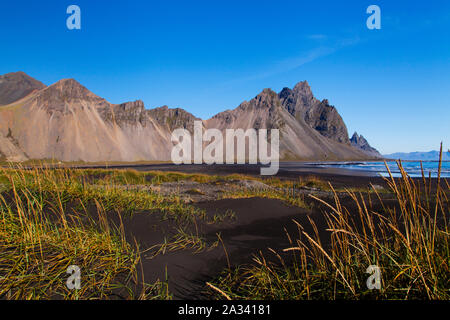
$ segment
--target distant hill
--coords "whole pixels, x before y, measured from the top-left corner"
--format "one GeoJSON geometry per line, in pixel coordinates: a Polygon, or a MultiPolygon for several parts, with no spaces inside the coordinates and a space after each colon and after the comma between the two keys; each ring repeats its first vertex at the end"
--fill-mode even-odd
{"type": "MultiPolygon", "coordinates": [[[[388,154],[384,155],[385,158],[392,159],[410,160],[414,160],[419,161],[419,160],[426,161],[435,161],[439,160],[439,151],[433,150],[433,151],[426,152],[422,152],[400,153],[396,153],[388,154]]],[[[444,152],[443,155],[443,160],[448,161],[450,161],[450,153],[448,152],[444,152]]]]}

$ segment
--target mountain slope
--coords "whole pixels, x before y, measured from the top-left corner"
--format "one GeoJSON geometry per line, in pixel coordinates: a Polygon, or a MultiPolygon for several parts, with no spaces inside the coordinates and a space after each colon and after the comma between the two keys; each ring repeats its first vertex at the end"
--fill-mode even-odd
{"type": "MultiPolygon", "coordinates": [[[[133,102],[117,105],[111,104],[104,99],[97,96],[72,79],[66,79],[58,82],[31,95],[28,99],[22,100],[18,106],[5,106],[0,109],[0,133],[5,137],[9,134],[28,158],[35,159],[53,158],[65,161],[127,161],[150,160],[170,160],[171,133],[166,126],[160,124],[150,117],[150,113],[145,110],[142,101],[133,102]]],[[[1,144],[0,150],[3,154],[9,146],[1,144]]]]}

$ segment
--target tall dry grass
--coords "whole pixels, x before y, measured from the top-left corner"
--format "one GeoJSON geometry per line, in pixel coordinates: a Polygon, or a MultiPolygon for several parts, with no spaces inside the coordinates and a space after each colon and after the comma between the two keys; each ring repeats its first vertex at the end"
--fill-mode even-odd
{"type": "Polygon", "coordinates": [[[413,299],[450,299],[450,256],[448,223],[450,210],[449,201],[450,187],[448,181],[440,177],[442,162],[442,146],[437,179],[426,178],[424,174],[420,180],[410,178],[399,161],[398,165],[402,178],[395,179],[390,172],[385,181],[390,190],[392,197],[391,201],[380,195],[375,187],[371,193],[363,194],[348,190],[346,195],[351,199],[344,204],[330,184],[334,194],[334,203],[328,203],[314,196],[310,196],[325,207],[326,230],[319,230],[314,220],[310,219],[313,232],[306,232],[304,226],[295,221],[298,227],[299,237],[295,240],[288,235],[291,245],[281,253],[273,252],[279,263],[270,262],[261,254],[255,257],[255,264],[251,266],[227,271],[213,284],[229,297],[236,299],[413,299]],[[370,274],[366,273],[368,266],[376,265],[380,271],[381,289],[370,289],[367,284],[370,274]],[[323,244],[323,233],[328,233],[328,242],[323,244]]]}
{"type": "Polygon", "coordinates": [[[106,214],[107,210],[115,210],[119,216],[123,208],[136,208],[154,202],[153,206],[157,206],[159,202],[155,198],[135,197],[127,193],[120,193],[116,190],[99,189],[93,188],[79,179],[79,174],[69,169],[53,170],[9,168],[1,170],[0,175],[2,188],[0,196],[0,299],[107,299],[170,298],[166,284],[159,282],[149,285],[137,276],[140,263],[139,249],[125,241],[122,225],[116,227],[109,224],[106,214]],[[66,284],[68,277],[67,270],[70,265],[77,265],[81,270],[81,289],[71,291],[66,284]]]}

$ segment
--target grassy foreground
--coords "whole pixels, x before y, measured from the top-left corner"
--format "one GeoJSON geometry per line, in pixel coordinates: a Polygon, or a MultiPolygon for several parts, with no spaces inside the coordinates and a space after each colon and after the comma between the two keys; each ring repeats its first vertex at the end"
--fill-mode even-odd
{"type": "MultiPolygon", "coordinates": [[[[13,299],[101,299],[109,298],[142,299],[170,299],[165,282],[146,284],[144,279],[137,279],[137,271],[140,261],[138,245],[126,243],[122,224],[116,227],[109,224],[106,214],[112,212],[121,217],[143,211],[150,213],[156,210],[176,220],[187,220],[202,213],[192,207],[186,206],[176,197],[164,197],[148,191],[128,190],[106,183],[99,187],[98,172],[66,169],[50,170],[25,170],[17,169],[2,169],[0,179],[0,298],[13,299]],[[81,290],[69,290],[66,284],[68,278],[67,269],[71,264],[89,272],[83,274],[81,290]]],[[[121,172],[112,179],[126,179],[121,172]]]]}
{"type": "Polygon", "coordinates": [[[450,299],[450,263],[449,232],[448,225],[450,214],[449,198],[450,188],[448,181],[438,178],[437,189],[432,191],[431,180],[424,177],[421,181],[411,179],[398,162],[403,178],[395,180],[391,175],[386,181],[395,200],[394,205],[385,204],[375,188],[365,195],[348,190],[348,194],[357,210],[350,212],[342,203],[335,191],[334,203],[330,204],[316,197],[310,196],[327,208],[325,216],[331,241],[328,245],[322,244],[315,222],[310,218],[314,233],[304,232],[304,226],[297,223],[299,236],[297,240],[289,236],[291,247],[285,249],[283,253],[272,251],[278,263],[270,263],[262,254],[255,256],[253,265],[225,271],[221,277],[210,284],[211,292],[221,299],[368,299],[450,299]],[[375,271],[380,275],[379,287],[373,290],[374,278],[368,279],[375,271]],[[373,204],[377,199],[382,206],[376,208],[373,204]],[[376,200],[369,196],[375,195],[376,200]]]}
{"type": "Polygon", "coordinates": [[[147,283],[143,277],[138,275],[141,268],[141,253],[150,251],[153,256],[179,250],[190,250],[194,253],[217,246],[217,242],[210,244],[205,243],[199,235],[188,233],[184,227],[199,219],[207,223],[216,223],[233,217],[232,211],[206,218],[205,212],[187,204],[179,196],[162,194],[151,188],[167,182],[192,181],[203,183],[215,183],[222,180],[231,181],[241,178],[238,174],[224,177],[170,172],[140,172],[133,170],[87,169],[55,168],[42,163],[34,168],[25,169],[21,166],[0,168],[0,299],[170,299],[167,282],[163,279],[154,283],[147,283]],[[142,251],[138,244],[126,240],[122,220],[135,214],[154,214],[162,214],[162,219],[175,221],[177,233],[171,238],[142,251]],[[75,265],[83,270],[81,290],[69,290],[66,282],[70,276],[68,268],[75,265]],[[110,223],[112,216],[119,217],[120,225],[114,225],[110,223]]]}
{"type": "Polygon", "coordinates": [[[119,217],[120,222],[128,215],[160,213],[167,219],[175,220],[181,226],[174,238],[153,247],[155,255],[176,250],[190,250],[195,252],[207,249],[209,245],[198,236],[187,232],[182,226],[196,219],[203,219],[208,223],[220,222],[233,213],[206,218],[204,212],[187,204],[178,195],[159,194],[156,187],[162,184],[186,181],[215,184],[226,182],[232,185],[238,179],[258,180],[271,188],[257,189],[236,188],[222,194],[220,198],[237,198],[262,197],[281,200],[291,205],[309,208],[311,202],[326,208],[327,231],[331,240],[329,244],[322,243],[315,221],[310,220],[315,232],[307,233],[302,225],[298,224],[298,238],[290,237],[291,246],[282,252],[273,252],[276,262],[261,255],[255,256],[255,264],[225,270],[221,277],[209,283],[211,298],[254,299],[450,299],[449,201],[450,187],[448,181],[439,178],[435,187],[430,179],[413,180],[402,170],[402,179],[386,178],[389,190],[346,190],[352,201],[350,208],[343,204],[342,190],[334,190],[332,186],[312,176],[293,182],[273,178],[261,180],[241,175],[217,176],[168,172],[139,172],[131,170],[85,169],[26,169],[14,167],[0,170],[0,299],[171,299],[166,280],[148,283],[138,274],[141,267],[141,252],[138,244],[126,241],[123,224],[113,225],[109,223],[111,215],[119,217]],[[68,266],[77,265],[83,272],[81,290],[71,290],[66,286],[68,266]],[[379,267],[381,283],[380,291],[367,288],[367,268],[374,265],[379,267]],[[327,203],[317,196],[291,193],[290,189],[305,188],[309,190],[321,190],[334,194],[334,203],[327,203]],[[385,198],[381,193],[393,195],[395,202],[383,203],[385,198]]]}

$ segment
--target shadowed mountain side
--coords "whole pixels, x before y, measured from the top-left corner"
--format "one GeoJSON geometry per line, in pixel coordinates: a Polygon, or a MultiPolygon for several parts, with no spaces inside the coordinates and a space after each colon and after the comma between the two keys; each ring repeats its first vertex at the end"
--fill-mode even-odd
{"type": "Polygon", "coordinates": [[[243,130],[251,128],[260,129],[280,129],[280,155],[281,159],[321,160],[331,159],[335,160],[342,159],[365,159],[368,157],[364,153],[346,144],[337,142],[322,135],[311,127],[301,118],[297,119],[286,110],[275,92],[269,89],[265,90],[249,102],[244,102],[237,108],[231,111],[223,112],[204,122],[207,128],[217,128],[221,130],[242,128],[243,130]]]}
{"type": "Polygon", "coordinates": [[[300,125],[307,124],[324,136],[338,142],[346,144],[350,144],[347,128],[342,118],[337,111],[335,107],[329,105],[328,100],[320,101],[314,97],[310,87],[307,81],[304,81],[297,84],[293,89],[285,88],[279,93],[279,98],[283,107],[299,121],[300,125]]]}
{"type": "Polygon", "coordinates": [[[43,83],[29,76],[22,72],[18,72],[14,73],[9,73],[4,75],[0,75],[0,105],[7,105],[21,99],[25,97],[34,91],[42,89],[46,87],[43,83]]]}

